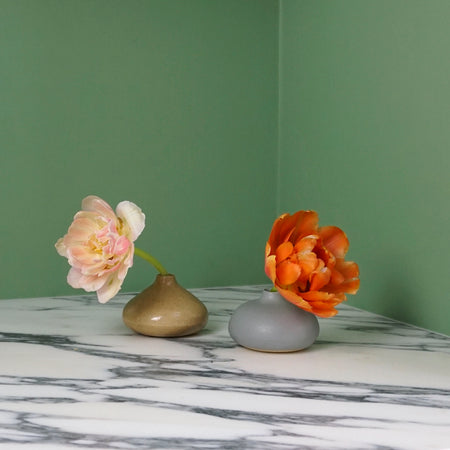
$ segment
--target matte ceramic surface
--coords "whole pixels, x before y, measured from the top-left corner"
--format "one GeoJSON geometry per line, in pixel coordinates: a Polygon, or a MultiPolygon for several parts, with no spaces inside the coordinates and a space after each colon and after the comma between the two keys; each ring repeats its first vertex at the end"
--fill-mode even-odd
{"type": "Polygon", "coordinates": [[[189,335],[198,332],[206,325],[208,318],[208,312],[205,306],[195,296],[178,284],[174,275],[157,275],[155,282],[128,302],[123,311],[123,319],[126,325],[138,333],[149,336],[162,337],[173,337],[189,335]]]}
{"type": "Polygon", "coordinates": [[[269,352],[289,352],[305,349],[314,343],[319,334],[319,324],[316,316],[299,308],[287,301],[277,292],[264,290],[259,298],[245,303],[235,310],[229,322],[229,331],[232,338],[239,344],[250,349],[269,352]]]}
{"type": "Polygon", "coordinates": [[[191,292],[208,306],[210,318],[204,330],[192,336],[166,339],[138,335],[124,325],[120,316],[123,306],[133,295],[121,294],[106,304],[98,304],[95,295],[7,300],[0,300],[0,450],[136,449],[181,450],[193,449],[222,450],[388,450],[427,450],[448,448],[450,441],[450,338],[341,304],[338,315],[330,319],[319,319],[321,330],[318,339],[307,351],[280,354],[251,351],[236,344],[227,332],[230,315],[242,303],[259,297],[264,286],[196,289],[191,292]]]}

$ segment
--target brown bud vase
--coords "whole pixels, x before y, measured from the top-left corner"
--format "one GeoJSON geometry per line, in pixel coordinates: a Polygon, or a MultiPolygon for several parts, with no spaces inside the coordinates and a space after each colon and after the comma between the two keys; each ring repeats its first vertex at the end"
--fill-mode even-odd
{"type": "Polygon", "coordinates": [[[178,337],[193,334],[199,331],[206,325],[208,318],[208,312],[204,304],[188,291],[178,284],[173,274],[162,275],[158,274],[154,283],[129,301],[123,309],[123,320],[128,327],[140,334],[157,337],[178,337]]]}

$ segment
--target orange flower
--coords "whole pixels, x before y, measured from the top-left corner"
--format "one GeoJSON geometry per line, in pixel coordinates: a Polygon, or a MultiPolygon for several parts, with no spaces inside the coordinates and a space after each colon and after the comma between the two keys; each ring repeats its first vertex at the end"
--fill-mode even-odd
{"type": "Polygon", "coordinates": [[[269,239],[266,245],[265,268],[266,273],[282,296],[287,300],[303,309],[321,317],[331,317],[337,314],[336,305],[347,299],[345,293],[355,294],[359,287],[359,266],[354,262],[343,260],[349,248],[349,242],[345,234],[340,228],[333,226],[318,227],[318,214],[314,211],[299,211],[292,215],[284,214],[275,220],[269,239]]]}

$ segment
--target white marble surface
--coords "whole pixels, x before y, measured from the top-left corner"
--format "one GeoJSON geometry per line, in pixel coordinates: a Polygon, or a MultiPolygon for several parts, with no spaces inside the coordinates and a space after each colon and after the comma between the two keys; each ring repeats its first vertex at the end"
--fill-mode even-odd
{"type": "Polygon", "coordinates": [[[151,338],[134,334],[121,322],[121,309],[131,295],[121,295],[102,306],[90,295],[0,301],[0,449],[271,449],[450,449],[450,338],[342,305],[337,317],[320,321],[321,332],[315,344],[308,350],[289,354],[260,353],[237,346],[228,335],[227,327],[230,314],[241,302],[258,297],[262,286],[232,288],[198,289],[192,291],[208,306],[210,317],[206,329],[194,336],[173,339],[151,338]]]}

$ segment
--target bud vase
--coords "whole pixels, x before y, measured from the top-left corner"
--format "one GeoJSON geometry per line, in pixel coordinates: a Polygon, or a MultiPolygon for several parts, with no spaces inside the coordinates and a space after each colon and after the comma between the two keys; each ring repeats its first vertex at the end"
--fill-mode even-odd
{"type": "Polygon", "coordinates": [[[163,275],[158,274],[154,283],[129,301],[123,309],[123,320],[128,327],[140,334],[157,337],[178,337],[193,334],[199,331],[206,325],[208,318],[208,312],[204,304],[188,291],[178,284],[173,274],[163,275]]]}
{"type": "Polygon", "coordinates": [[[319,324],[316,316],[298,307],[284,299],[278,292],[264,290],[260,298],[245,303],[235,310],[229,322],[229,332],[232,338],[240,345],[253,350],[268,352],[291,352],[304,349],[312,345],[319,335],[319,324]]]}

